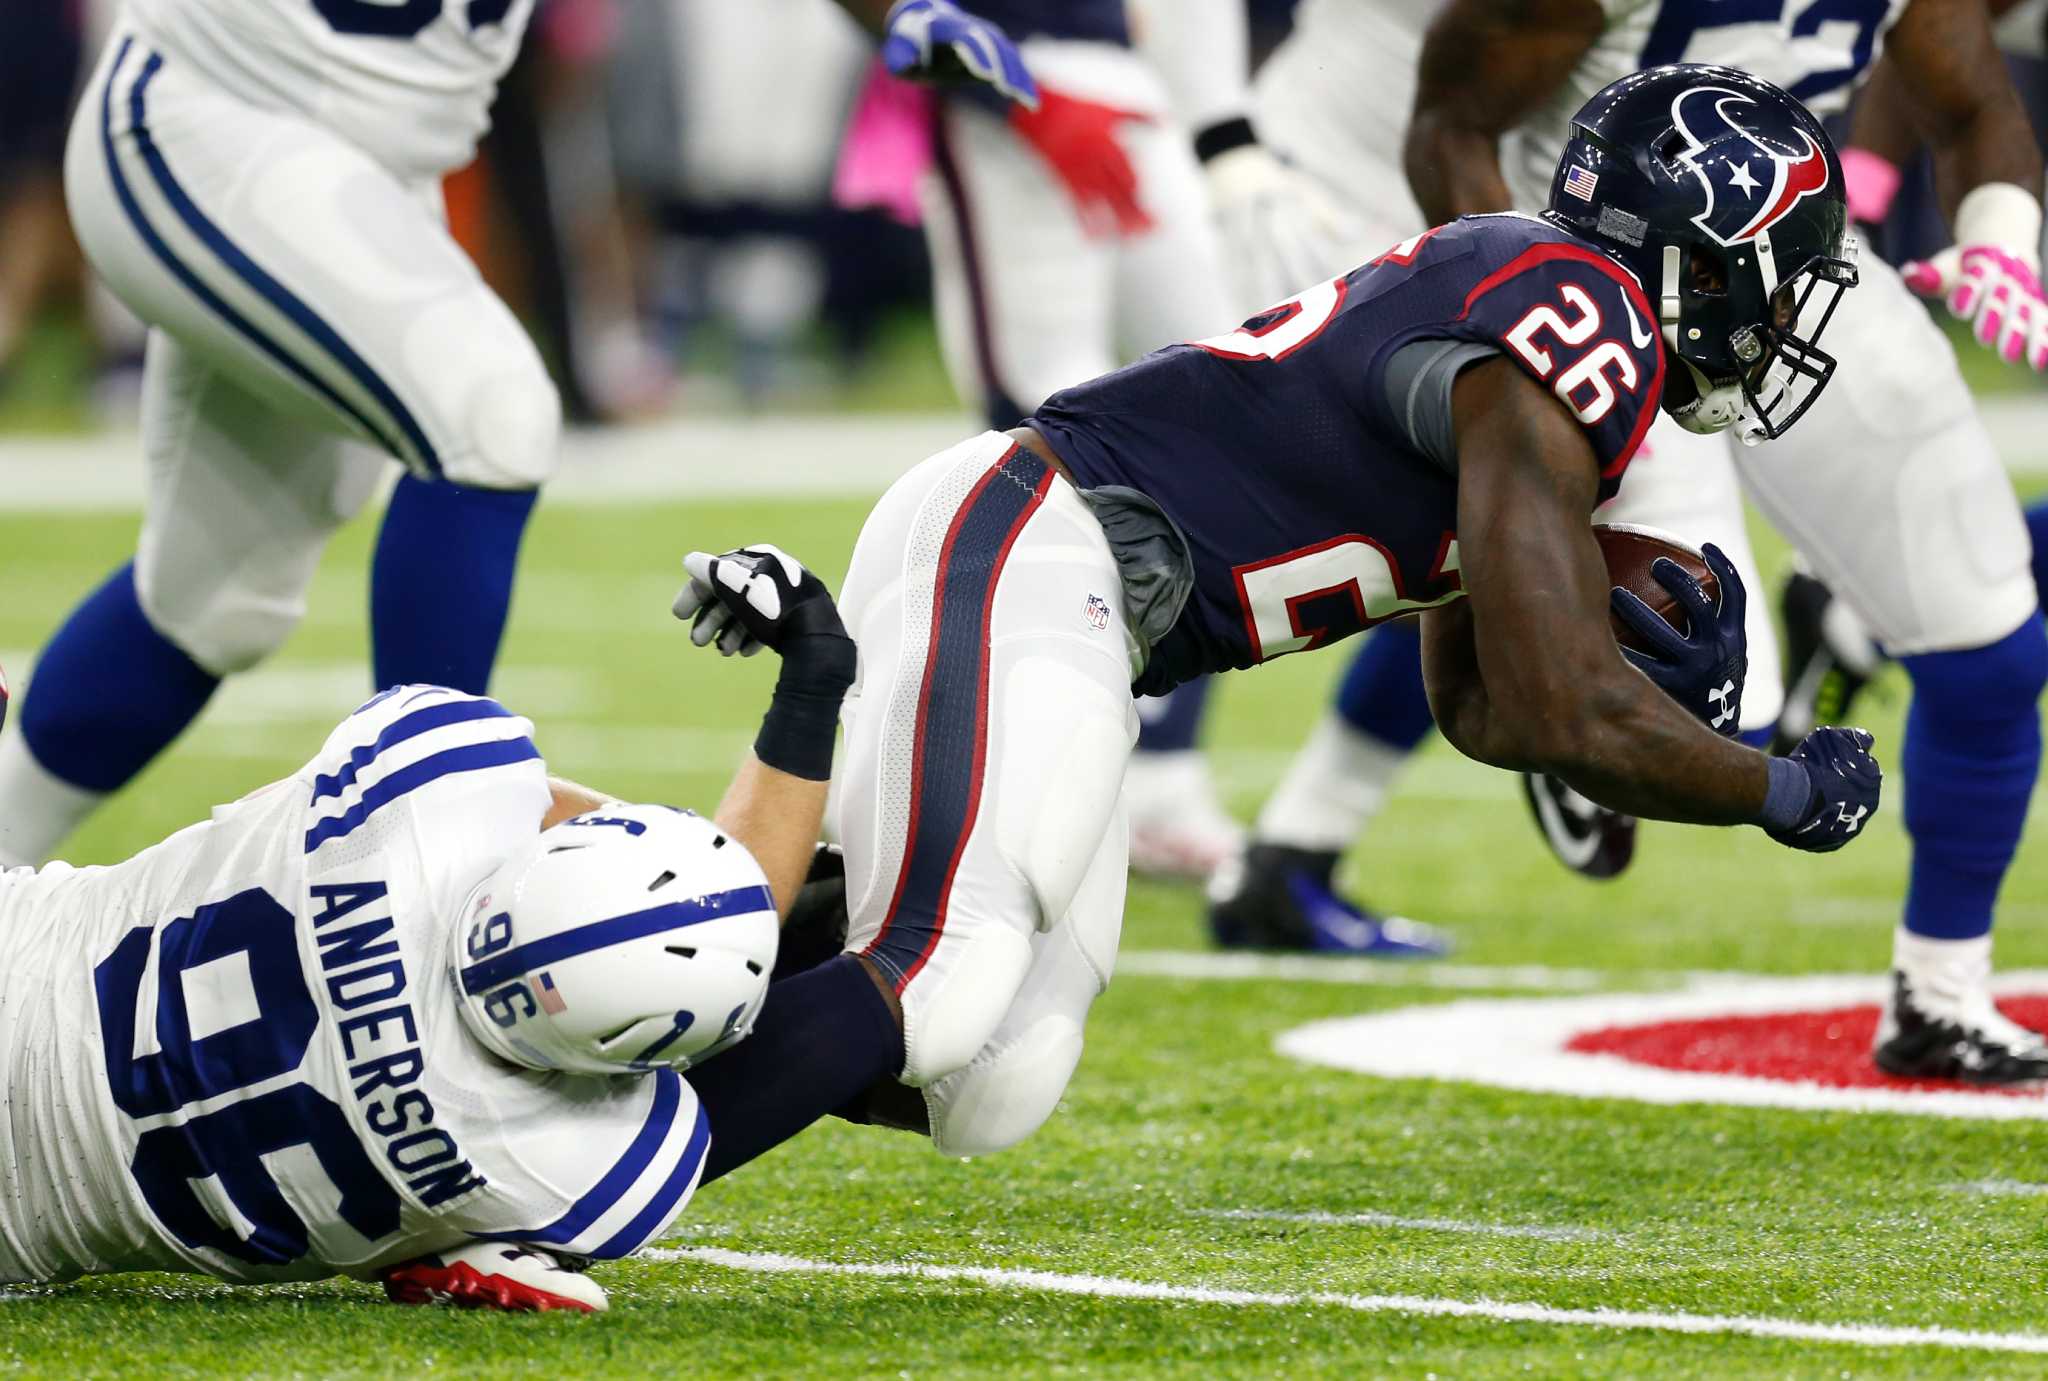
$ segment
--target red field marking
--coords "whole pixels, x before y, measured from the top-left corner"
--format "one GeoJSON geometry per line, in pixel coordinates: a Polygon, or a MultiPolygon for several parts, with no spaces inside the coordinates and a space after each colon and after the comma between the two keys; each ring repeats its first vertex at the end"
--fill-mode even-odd
{"type": "MultiPolygon", "coordinates": [[[[1614,1056],[1634,1063],[1683,1072],[1726,1075],[1839,1088],[1880,1089],[1934,1093],[1992,1093],[2039,1100],[2042,1089],[1985,1087],[1944,1080],[1911,1080],[1889,1076],[1876,1068],[1869,1055],[1880,1009],[1871,1004],[1822,1010],[1723,1016],[1604,1027],[1575,1034],[1563,1046],[1572,1053],[1614,1056]]],[[[2009,1018],[2037,1030],[2048,1026],[2048,996],[2005,997],[1998,1004],[2009,1018]]]]}

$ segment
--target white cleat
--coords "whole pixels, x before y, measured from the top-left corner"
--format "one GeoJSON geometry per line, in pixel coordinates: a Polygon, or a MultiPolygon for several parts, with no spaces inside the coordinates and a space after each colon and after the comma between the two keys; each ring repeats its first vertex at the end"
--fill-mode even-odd
{"type": "Polygon", "coordinates": [[[1197,750],[1133,753],[1125,774],[1124,793],[1130,821],[1130,860],[1133,870],[1150,876],[1205,881],[1218,867],[1240,855],[1246,839],[1244,826],[1225,811],[1218,799],[1206,759],[1197,750]]]}
{"type": "Polygon", "coordinates": [[[608,1306],[607,1294],[597,1283],[545,1250],[509,1243],[475,1242],[457,1249],[388,1268],[380,1274],[389,1300],[408,1305],[434,1304],[462,1308],[488,1308],[516,1312],[563,1310],[588,1313],[603,1312],[608,1306]]]}

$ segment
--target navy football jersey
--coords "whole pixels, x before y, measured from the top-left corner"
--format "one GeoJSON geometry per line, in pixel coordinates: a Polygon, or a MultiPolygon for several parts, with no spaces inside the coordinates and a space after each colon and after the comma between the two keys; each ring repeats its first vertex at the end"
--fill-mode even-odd
{"type": "Polygon", "coordinates": [[[1034,37],[1104,41],[1126,46],[1130,41],[1124,0],[978,0],[964,7],[1000,26],[1017,42],[1034,37]]]}
{"type": "Polygon", "coordinates": [[[1368,264],[1258,315],[1232,333],[1157,351],[1128,367],[1053,395],[1029,421],[1063,458],[1082,489],[1121,485],[1145,494],[1178,526],[1190,550],[1194,589],[1174,626],[1156,645],[1136,689],[1152,694],[1193,677],[1327,644],[1377,623],[1460,597],[1455,470],[1427,454],[1389,393],[1388,363],[1404,345],[1431,340],[1467,342],[1496,350],[1552,389],[1582,426],[1602,467],[1601,498],[1610,497],[1658,409],[1665,367],[1653,311],[1640,283],[1618,263],[1548,222],[1518,214],[1464,218],[1399,244],[1368,264]]]}

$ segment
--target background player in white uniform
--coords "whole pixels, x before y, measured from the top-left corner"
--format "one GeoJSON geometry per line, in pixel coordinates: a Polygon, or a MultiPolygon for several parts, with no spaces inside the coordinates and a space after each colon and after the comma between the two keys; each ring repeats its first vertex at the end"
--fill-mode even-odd
{"type": "MultiPolygon", "coordinates": [[[[1132,6],[1124,0],[990,0],[976,7],[1011,31],[1044,94],[1037,112],[999,106],[970,91],[944,100],[937,121],[934,174],[922,186],[941,342],[956,389],[997,429],[1012,427],[1053,392],[1101,374],[1162,343],[1193,339],[1262,304],[1239,300],[1212,227],[1212,188],[1201,166],[1229,154],[1238,185],[1257,176],[1236,166],[1262,156],[1230,137],[1246,113],[1248,67],[1243,0],[1177,0],[1132,6]]],[[[1197,682],[1170,695],[1140,701],[1141,736],[1128,778],[1134,863],[1143,870],[1203,876],[1238,847],[1241,832],[1216,803],[1206,768],[1193,746],[1207,686],[1197,682]]]]}
{"type": "MultiPolygon", "coordinates": [[[[1733,455],[1745,490],[1908,667],[1916,692],[1902,763],[1915,856],[1894,958],[1898,992],[1879,1035],[1879,1061],[1897,1072],[2003,1080],[2048,1075],[2048,1049],[1997,1013],[1985,992],[1993,901],[2020,834],[2041,751],[2036,707],[2048,661],[2017,503],[1942,337],[1888,266],[1870,261],[1840,314],[1842,380],[1793,436],[1733,455]]],[[[1426,47],[1420,38],[1432,8],[1398,1],[1305,0],[1297,30],[1260,76],[1258,113],[1266,139],[1337,187],[1373,204],[1409,206],[1410,227],[1474,211],[1543,204],[1571,113],[1590,90],[1648,63],[1711,59],[1774,79],[1822,114],[1840,109],[1880,51],[1887,53],[1928,121],[1927,135],[1952,174],[1944,189],[1956,239],[1989,274],[1970,306],[2037,303],[2030,281],[2041,231],[2039,154],[1975,0],[1771,0],[1735,5],[1695,0],[1552,0],[1512,7],[1462,0],[1438,7],[1426,47]],[[1404,160],[1422,209],[1410,207],[1391,159],[1403,142],[1403,93],[1414,90],[1422,72],[1404,160]]],[[[1261,820],[1260,836],[1332,853],[1350,843],[1419,731],[1395,748],[1333,715],[1261,820]]],[[[1632,472],[1614,514],[1734,545],[1742,525],[1726,447],[1663,424],[1650,435],[1651,462],[1632,472]],[[1700,485],[1721,502],[1719,514],[1698,510],[1685,486],[1700,485]]],[[[1399,659],[1389,660],[1360,703],[1401,703],[1399,659]]],[[[1771,687],[1753,675],[1743,723],[1763,725],[1771,687]]],[[[1752,668],[1760,672],[1768,638],[1751,637],[1752,668]]]]}
{"type": "MultiPolygon", "coordinates": [[[[758,742],[711,822],[664,806],[621,805],[547,776],[529,724],[491,700],[436,687],[394,687],[348,716],[308,765],[117,866],[0,874],[0,1142],[10,1169],[0,1187],[0,1283],[139,1269],[195,1270],[242,1282],[386,1273],[397,1298],[452,1294],[475,1303],[602,1306],[603,1293],[539,1255],[471,1245],[477,1238],[578,1257],[622,1257],[662,1233],[718,1159],[711,1151],[715,1123],[747,1145],[748,1113],[729,1092],[773,1089],[775,1068],[748,1067],[702,1098],[678,1074],[745,1037],[767,998],[778,933],[809,867],[821,820],[838,700],[854,674],[854,651],[817,580],[779,562],[781,617],[765,630],[784,667],[758,742]]],[[[875,1002],[873,981],[850,959],[841,966],[875,1002]]]]}
{"type": "MultiPolygon", "coordinates": [[[[537,489],[556,465],[560,404],[533,345],[444,228],[438,178],[470,159],[500,77],[516,52],[534,0],[128,0],[74,119],[65,168],[70,217],[95,271],[151,328],[144,382],[145,518],[136,556],[81,605],[40,656],[14,733],[0,743],[0,861],[39,862],[107,794],[128,781],[199,713],[222,677],[258,663],[292,631],[325,540],[368,501],[390,459],[404,466],[373,561],[371,597],[374,685],[421,681],[484,690],[506,616],[519,544],[537,489]]],[[[846,0],[846,7],[885,33],[884,56],[901,71],[960,70],[1028,99],[1031,83],[1002,33],[941,0],[846,0]]]]}

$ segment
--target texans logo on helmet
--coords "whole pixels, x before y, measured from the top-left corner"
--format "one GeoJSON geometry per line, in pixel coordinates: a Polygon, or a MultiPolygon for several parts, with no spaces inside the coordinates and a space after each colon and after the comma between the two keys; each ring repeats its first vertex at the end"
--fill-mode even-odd
{"type": "Polygon", "coordinates": [[[1700,86],[1683,91],[1672,103],[1673,124],[1689,145],[1679,159],[1698,178],[1706,194],[1706,206],[1692,222],[1724,247],[1748,242],[1786,216],[1801,199],[1825,189],[1830,179],[1825,152],[1807,131],[1798,131],[1805,148],[1790,151],[1765,140],[1740,122],[1730,108],[1755,104],[1752,96],[1726,87],[1700,86]],[[1743,144],[1726,139],[1732,132],[1743,144]]]}

